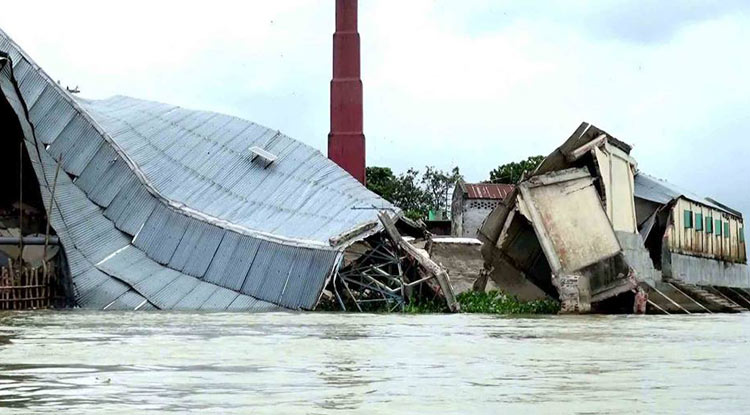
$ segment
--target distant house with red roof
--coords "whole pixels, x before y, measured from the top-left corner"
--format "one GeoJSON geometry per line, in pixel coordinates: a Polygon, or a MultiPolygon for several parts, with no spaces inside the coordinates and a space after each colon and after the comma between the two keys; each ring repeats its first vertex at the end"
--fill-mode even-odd
{"type": "Polygon", "coordinates": [[[451,235],[459,237],[468,237],[475,238],[478,230],[491,211],[506,197],[513,191],[514,186],[509,184],[477,183],[467,183],[460,179],[456,184],[453,194],[451,210],[452,216],[452,224],[451,235]]]}

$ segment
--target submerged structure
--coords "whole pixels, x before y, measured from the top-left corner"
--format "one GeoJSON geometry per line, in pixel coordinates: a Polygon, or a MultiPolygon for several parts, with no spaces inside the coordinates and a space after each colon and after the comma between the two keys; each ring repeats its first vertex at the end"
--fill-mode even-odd
{"type": "Polygon", "coordinates": [[[750,308],[750,276],[747,261],[742,214],[714,200],[699,197],[639,172],[636,161],[630,156],[631,147],[592,125],[583,122],[566,142],[547,157],[533,174],[520,182],[512,194],[487,217],[479,232],[486,271],[500,287],[511,292],[532,292],[536,288],[561,301],[563,311],[573,312],[633,310],[633,303],[641,300],[660,311],[736,311],[750,308]]]}
{"type": "Polygon", "coordinates": [[[193,309],[228,310],[313,309],[338,271],[347,248],[383,230],[383,217],[394,221],[400,213],[320,152],[277,131],[234,117],[120,96],[102,100],[76,99],[42,70],[4,32],[0,31],[0,115],[3,129],[0,154],[20,156],[20,170],[5,173],[17,178],[22,171],[25,188],[34,189],[36,208],[45,214],[59,241],[75,305],[98,309],[193,309]]]}

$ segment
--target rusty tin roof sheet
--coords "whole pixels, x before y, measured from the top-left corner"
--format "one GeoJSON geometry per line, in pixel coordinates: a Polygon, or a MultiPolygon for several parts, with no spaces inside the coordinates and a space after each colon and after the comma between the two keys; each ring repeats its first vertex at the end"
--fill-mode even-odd
{"type": "Polygon", "coordinates": [[[465,183],[465,187],[469,199],[491,199],[502,200],[514,190],[514,186],[509,184],[472,183],[465,183]]]}

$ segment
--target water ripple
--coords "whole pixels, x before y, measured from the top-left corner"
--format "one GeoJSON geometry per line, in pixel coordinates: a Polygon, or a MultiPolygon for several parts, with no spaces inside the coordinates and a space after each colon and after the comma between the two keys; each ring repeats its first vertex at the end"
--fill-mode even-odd
{"type": "Polygon", "coordinates": [[[278,313],[256,314],[208,313],[112,313],[68,311],[0,313],[0,413],[207,413],[370,413],[635,413],[743,413],[750,405],[747,391],[750,386],[749,332],[750,315],[672,316],[575,316],[516,318],[474,315],[349,315],[330,313],[278,313]]]}

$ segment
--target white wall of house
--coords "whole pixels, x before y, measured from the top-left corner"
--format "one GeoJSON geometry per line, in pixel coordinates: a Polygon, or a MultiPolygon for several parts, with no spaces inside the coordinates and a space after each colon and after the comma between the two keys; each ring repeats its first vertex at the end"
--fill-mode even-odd
{"type": "Polygon", "coordinates": [[[485,219],[500,202],[499,200],[485,199],[463,199],[462,196],[459,200],[455,200],[453,217],[452,232],[453,236],[475,238],[485,219]]]}

